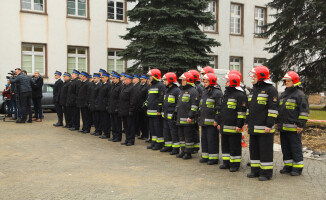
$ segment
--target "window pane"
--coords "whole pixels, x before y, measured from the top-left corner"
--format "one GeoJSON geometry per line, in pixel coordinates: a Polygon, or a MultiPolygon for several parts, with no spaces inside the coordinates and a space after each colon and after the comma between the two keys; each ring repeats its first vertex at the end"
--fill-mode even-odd
{"type": "Polygon", "coordinates": [[[76,48],[68,48],[68,54],[76,54],[76,48]]]}
{"type": "Polygon", "coordinates": [[[86,62],[86,58],[78,58],[78,70],[81,71],[86,71],[86,65],[87,67],[86,62]]]}
{"type": "Polygon", "coordinates": [[[22,65],[23,63],[22,69],[27,71],[27,73],[32,73],[32,55],[23,55],[23,61],[22,65]]]}
{"type": "Polygon", "coordinates": [[[116,63],[117,63],[116,68],[117,72],[119,73],[123,72],[124,68],[124,61],[122,60],[117,60],[116,63]]]}
{"type": "Polygon", "coordinates": [[[76,15],[75,8],[76,10],[75,5],[75,0],[68,0],[68,14],[71,15],[76,15]]]}
{"type": "Polygon", "coordinates": [[[78,49],[78,54],[85,55],[86,55],[86,49],[78,49]]]}
{"type": "Polygon", "coordinates": [[[114,64],[114,59],[108,59],[108,71],[115,71],[114,64]]]}
{"type": "Polygon", "coordinates": [[[22,51],[32,51],[32,45],[23,45],[22,47],[22,51]]]}
{"type": "Polygon", "coordinates": [[[109,51],[108,54],[110,56],[115,56],[115,52],[113,51],[109,51]]]}
{"type": "Polygon", "coordinates": [[[43,0],[34,0],[34,10],[39,11],[43,11],[43,0]]]}
{"type": "Polygon", "coordinates": [[[114,1],[108,1],[108,19],[114,19],[114,1]]]}
{"type": "Polygon", "coordinates": [[[34,46],[34,52],[43,52],[43,46],[34,46]]]}
{"type": "Polygon", "coordinates": [[[71,73],[72,73],[72,72],[76,67],[76,59],[73,57],[68,57],[68,72],[71,73]]]}
{"type": "Polygon", "coordinates": [[[34,67],[34,71],[38,71],[41,73],[39,74],[44,74],[44,60],[43,56],[36,56],[35,54],[34,59],[34,63],[35,61],[34,67]]]}
{"type": "Polygon", "coordinates": [[[78,15],[81,16],[86,16],[86,0],[78,0],[78,15]]]}
{"type": "Polygon", "coordinates": [[[31,0],[23,0],[21,1],[22,5],[22,9],[32,10],[31,9],[31,0]]]}

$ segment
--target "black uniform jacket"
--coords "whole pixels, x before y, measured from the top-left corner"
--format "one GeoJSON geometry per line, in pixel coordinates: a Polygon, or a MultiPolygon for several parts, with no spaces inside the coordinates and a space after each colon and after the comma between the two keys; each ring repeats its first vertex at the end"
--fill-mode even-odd
{"type": "Polygon", "coordinates": [[[53,103],[55,104],[60,102],[60,99],[61,89],[63,85],[63,81],[60,79],[58,79],[55,83],[53,89],[53,103]]]}
{"type": "Polygon", "coordinates": [[[200,125],[203,126],[213,126],[215,121],[216,123],[218,114],[221,109],[221,104],[223,96],[222,92],[219,88],[210,86],[210,87],[204,89],[201,99],[200,104],[200,125]]]}
{"type": "Polygon", "coordinates": [[[162,117],[166,119],[172,119],[172,116],[175,110],[178,101],[179,93],[180,95],[180,90],[178,86],[174,84],[170,87],[169,86],[166,88],[163,105],[163,110],[162,117]]]}
{"type": "Polygon", "coordinates": [[[137,101],[136,96],[135,89],[132,83],[128,84],[130,85],[125,85],[122,89],[119,98],[119,104],[118,102],[119,107],[118,112],[120,114],[118,115],[123,117],[132,116],[134,115],[136,111],[137,101]]]}
{"type": "Polygon", "coordinates": [[[187,126],[194,125],[197,119],[196,118],[198,112],[199,98],[199,94],[195,87],[191,85],[185,85],[187,86],[182,86],[181,89],[176,108],[177,116],[177,125],[187,126]],[[187,122],[187,118],[193,119],[192,120],[191,124],[187,122]]]}

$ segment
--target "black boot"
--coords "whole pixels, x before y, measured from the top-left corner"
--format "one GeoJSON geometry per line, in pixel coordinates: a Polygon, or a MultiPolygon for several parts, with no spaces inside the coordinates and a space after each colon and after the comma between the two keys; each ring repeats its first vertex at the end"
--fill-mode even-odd
{"type": "Polygon", "coordinates": [[[292,171],[292,167],[290,166],[284,166],[282,170],[280,170],[280,173],[283,174],[288,174],[292,171]]]}
{"type": "Polygon", "coordinates": [[[184,150],[183,152],[182,150],[180,153],[175,156],[178,158],[183,158],[183,157],[185,154],[184,150]]]}
{"type": "Polygon", "coordinates": [[[271,180],[271,177],[261,176],[259,176],[258,179],[260,181],[266,181],[271,180]]]}
{"type": "Polygon", "coordinates": [[[163,146],[162,143],[156,143],[154,147],[153,146],[152,150],[158,150],[162,149],[163,146]]]}
{"type": "Polygon", "coordinates": [[[202,158],[198,161],[201,163],[206,163],[210,160],[207,158],[202,158]]]}
{"type": "Polygon", "coordinates": [[[292,168],[292,171],[290,173],[291,176],[298,176],[302,174],[302,168],[292,168]]]}
{"type": "Polygon", "coordinates": [[[223,160],[223,164],[218,167],[221,169],[230,169],[230,164],[229,160],[223,160]]]}
{"type": "Polygon", "coordinates": [[[259,168],[255,170],[256,169],[251,168],[251,171],[248,175],[247,173],[247,178],[255,178],[259,177],[259,168]]]}
{"type": "Polygon", "coordinates": [[[192,157],[191,153],[185,153],[185,154],[182,158],[184,159],[182,160],[187,160],[192,158],[192,157]]]}
{"type": "Polygon", "coordinates": [[[213,165],[218,164],[219,160],[217,159],[212,159],[208,161],[207,164],[208,165],[213,165]]]}
{"type": "Polygon", "coordinates": [[[239,167],[231,166],[229,170],[230,172],[234,172],[238,171],[239,167]]]}
{"type": "Polygon", "coordinates": [[[164,147],[164,148],[159,151],[161,152],[171,152],[172,151],[172,147],[164,147]]]}
{"type": "Polygon", "coordinates": [[[175,155],[179,154],[179,148],[173,148],[173,149],[170,153],[170,155],[175,155]]]}
{"type": "Polygon", "coordinates": [[[155,145],[156,144],[152,143],[148,146],[147,145],[147,149],[152,149],[155,145]]]}

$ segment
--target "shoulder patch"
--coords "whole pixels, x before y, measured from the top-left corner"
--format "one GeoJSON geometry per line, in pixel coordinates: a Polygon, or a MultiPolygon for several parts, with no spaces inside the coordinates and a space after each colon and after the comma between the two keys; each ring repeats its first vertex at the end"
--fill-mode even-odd
{"type": "Polygon", "coordinates": [[[262,94],[265,94],[267,92],[265,91],[261,91],[262,94]]]}

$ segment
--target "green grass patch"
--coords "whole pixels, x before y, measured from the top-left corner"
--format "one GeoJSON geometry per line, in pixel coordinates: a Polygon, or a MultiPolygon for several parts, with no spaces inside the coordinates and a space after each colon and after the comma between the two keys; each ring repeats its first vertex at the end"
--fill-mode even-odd
{"type": "Polygon", "coordinates": [[[326,120],[326,110],[310,110],[310,112],[309,119],[318,120],[326,120]]]}

